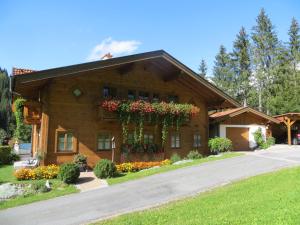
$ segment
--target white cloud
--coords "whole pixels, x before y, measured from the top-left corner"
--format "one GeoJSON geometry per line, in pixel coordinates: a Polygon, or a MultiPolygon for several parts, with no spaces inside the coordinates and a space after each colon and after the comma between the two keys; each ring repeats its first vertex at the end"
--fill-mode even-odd
{"type": "Polygon", "coordinates": [[[132,53],[136,50],[137,50],[139,46],[141,43],[138,41],[134,40],[122,41],[118,41],[114,40],[110,37],[105,39],[99,44],[94,47],[87,58],[87,61],[91,61],[98,60],[107,53],[110,53],[115,57],[123,55],[132,53]]]}

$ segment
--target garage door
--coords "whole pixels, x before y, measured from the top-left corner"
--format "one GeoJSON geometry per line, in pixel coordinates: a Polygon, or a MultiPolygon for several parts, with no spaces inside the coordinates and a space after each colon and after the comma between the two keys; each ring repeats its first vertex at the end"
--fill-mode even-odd
{"type": "Polygon", "coordinates": [[[233,145],[233,150],[236,151],[244,151],[249,150],[249,128],[241,128],[231,127],[227,127],[226,130],[226,136],[232,141],[233,145]]]}

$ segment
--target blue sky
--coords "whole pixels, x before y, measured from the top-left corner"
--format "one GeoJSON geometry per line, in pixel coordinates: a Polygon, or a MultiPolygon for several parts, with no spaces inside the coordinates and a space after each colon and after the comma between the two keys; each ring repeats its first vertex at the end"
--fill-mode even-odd
{"type": "Polygon", "coordinates": [[[113,55],[117,56],[155,50],[164,49],[192,69],[197,70],[199,63],[202,58],[207,61],[210,75],[214,59],[221,43],[230,51],[234,38],[242,25],[250,32],[255,22],[256,17],[263,6],[276,28],[279,37],[283,42],[288,40],[287,32],[293,15],[300,23],[300,1],[285,0],[261,1],[256,0],[240,1],[229,0],[225,1],[199,1],[153,0],[149,1],[135,0],[127,1],[123,0],[99,1],[94,0],[84,1],[38,1],[28,0],[24,1],[0,0],[0,12],[0,67],[5,68],[10,72],[12,67],[30,68],[38,70],[86,62],[97,59],[106,51],[112,51],[113,55]]]}

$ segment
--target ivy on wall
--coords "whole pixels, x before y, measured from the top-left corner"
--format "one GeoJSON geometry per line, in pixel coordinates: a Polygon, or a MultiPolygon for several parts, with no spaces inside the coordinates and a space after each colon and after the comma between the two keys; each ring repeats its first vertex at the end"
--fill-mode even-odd
{"type": "Polygon", "coordinates": [[[19,141],[22,141],[29,142],[31,137],[31,126],[24,124],[24,120],[23,113],[24,104],[26,101],[26,100],[22,98],[19,98],[14,101],[14,106],[15,108],[14,113],[16,120],[16,128],[14,133],[14,137],[19,141]]]}

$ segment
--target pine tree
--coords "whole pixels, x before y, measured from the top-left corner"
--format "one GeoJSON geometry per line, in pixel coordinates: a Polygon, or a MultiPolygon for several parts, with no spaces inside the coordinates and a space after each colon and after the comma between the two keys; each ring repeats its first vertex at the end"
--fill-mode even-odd
{"type": "Polygon", "coordinates": [[[205,77],[207,74],[207,67],[206,63],[204,59],[202,59],[199,67],[199,74],[200,76],[205,77]]]}
{"type": "Polygon", "coordinates": [[[268,106],[271,97],[270,90],[273,82],[274,76],[272,72],[274,65],[276,65],[275,61],[276,59],[276,52],[278,49],[278,38],[271,21],[262,8],[256,20],[257,24],[253,28],[252,38],[253,42],[253,56],[254,74],[255,82],[258,94],[258,102],[259,110],[262,111],[269,112],[268,106]]]}
{"type": "Polygon", "coordinates": [[[289,78],[293,80],[292,84],[295,92],[294,91],[295,96],[297,93],[297,89],[299,89],[300,87],[300,74],[299,70],[300,62],[300,30],[299,25],[295,18],[293,18],[291,24],[288,34],[289,34],[289,41],[288,43],[290,58],[292,69],[292,76],[289,78]]]}
{"type": "Polygon", "coordinates": [[[213,81],[215,85],[224,91],[228,94],[232,96],[236,95],[233,85],[234,85],[234,74],[232,68],[232,62],[230,56],[226,51],[226,48],[222,45],[221,44],[219,51],[219,52],[215,58],[212,81],[213,81]]]}
{"type": "Polygon", "coordinates": [[[250,55],[250,42],[248,36],[244,27],[242,27],[236,37],[236,39],[233,44],[232,60],[233,62],[234,69],[235,75],[235,91],[237,94],[237,100],[238,100],[245,106],[247,105],[250,91],[251,62],[250,55]]]}
{"type": "Polygon", "coordinates": [[[0,128],[6,131],[7,133],[9,130],[9,123],[11,116],[11,106],[10,102],[11,102],[9,86],[9,77],[7,71],[0,68],[0,128]]]}

